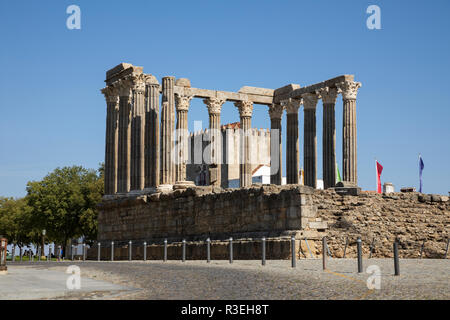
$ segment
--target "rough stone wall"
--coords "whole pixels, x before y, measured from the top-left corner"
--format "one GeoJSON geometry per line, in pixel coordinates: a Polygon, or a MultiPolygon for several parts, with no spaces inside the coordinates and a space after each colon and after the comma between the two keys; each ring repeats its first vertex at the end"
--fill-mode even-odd
{"type": "Polygon", "coordinates": [[[263,236],[270,237],[287,236],[292,234],[311,238],[318,237],[320,232],[327,227],[316,215],[316,208],[312,204],[312,197],[313,189],[308,187],[291,185],[283,186],[275,186],[253,186],[249,188],[233,189],[223,189],[216,187],[198,187],[178,190],[168,193],[157,193],[132,197],[117,197],[116,199],[106,200],[99,206],[98,222],[99,226],[99,241],[119,241],[138,240],[157,241],[167,237],[170,241],[177,241],[183,239],[192,240],[205,239],[209,236],[213,239],[224,239],[231,236],[237,239],[263,236]]]}
{"type": "MultiPolygon", "coordinates": [[[[425,240],[423,257],[434,258],[442,258],[445,252],[449,235],[450,217],[450,202],[446,196],[430,195],[415,193],[399,193],[379,194],[371,192],[363,192],[358,196],[341,196],[330,190],[322,191],[316,190],[313,197],[314,202],[317,207],[319,217],[328,222],[328,245],[333,256],[342,258],[347,236],[349,241],[345,257],[355,257],[356,251],[356,240],[358,236],[362,238],[364,258],[369,256],[371,243],[374,238],[375,242],[372,257],[393,257],[393,242],[396,236],[400,239],[400,256],[404,258],[419,258],[423,240],[425,240]]],[[[313,243],[315,254],[320,254],[321,248],[319,243],[313,243]]]]}

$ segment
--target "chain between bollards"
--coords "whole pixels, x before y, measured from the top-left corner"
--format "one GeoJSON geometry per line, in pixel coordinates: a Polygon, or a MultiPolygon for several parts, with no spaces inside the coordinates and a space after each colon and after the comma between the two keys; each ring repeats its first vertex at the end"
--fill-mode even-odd
{"type": "Polygon", "coordinates": [[[232,263],[233,263],[233,239],[231,236],[229,239],[229,262],[232,263]]]}
{"type": "Polygon", "coordinates": [[[358,273],[362,273],[363,271],[362,254],[362,242],[360,237],[358,237],[357,240],[357,255],[358,269],[358,273]]]}
{"type": "Polygon", "coordinates": [[[186,258],[186,241],[184,238],[182,241],[182,262],[185,262],[186,258]]]}
{"type": "Polygon", "coordinates": [[[209,237],[206,239],[207,247],[207,263],[210,263],[211,259],[210,254],[210,249],[211,241],[209,237]]]}
{"type": "Polygon", "coordinates": [[[167,239],[164,239],[164,245],[163,260],[165,262],[167,262],[167,239]]]}
{"type": "Polygon", "coordinates": [[[394,266],[395,276],[401,275],[400,274],[399,262],[398,247],[398,239],[395,239],[393,246],[394,256],[394,266]]]}
{"type": "Polygon", "coordinates": [[[264,236],[262,239],[262,265],[265,266],[266,264],[266,239],[264,236]]]}
{"type": "Polygon", "coordinates": [[[326,270],[327,260],[327,246],[326,237],[323,237],[322,242],[322,248],[323,266],[323,270],[326,270]]]}
{"type": "Polygon", "coordinates": [[[146,261],[147,259],[147,243],[148,242],[144,241],[143,246],[143,260],[146,261]]]}
{"type": "Polygon", "coordinates": [[[295,243],[295,238],[293,235],[291,238],[291,264],[292,268],[295,268],[296,266],[296,260],[295,243]]]}

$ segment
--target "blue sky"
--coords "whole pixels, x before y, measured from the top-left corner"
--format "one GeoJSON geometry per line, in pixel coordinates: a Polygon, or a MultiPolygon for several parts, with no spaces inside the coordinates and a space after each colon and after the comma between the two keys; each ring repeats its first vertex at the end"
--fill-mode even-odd
{"type": "MultiPolygon", "coordinates": [[[[77,165],[95,169],[104,158],[105,114],[106,104],[99,90],[104,86],[105,71],[121,62],[127,62],[144,67],[144,72],[153,74],[159,79],[166,75],[190,78],[193,87],[235,91],[244,85],[277,88],[293,82],[304,86],[343,74],[354,74],[356,81],[363,82],[357,100],[359,185],[365,190],[376,190],[375,156],[384,167],[382,182],[391,181],[397,189],[404,186],[418,186],[418,152],[424,159],[424,192],[447,194],[450,189],[450,85],[450,18],[450,2],[446,0],[424,1],[319,1],[104,1],[53,1],[2,1],[0,5],[0,112],[0,196],[24,196],[27,181],[40,179],[58,166],[77,165]],[[69,30],[66,26],[66,7],[76,3],[81,9],[81,30],[69,30]],[[381,30],[370,30],[366,27],[367,7],[373,3],[381,8],[381,30]]],[[[204,128],[209,124],[207,111],[201,100],[195,100],[189,112],[189,129],[193,129],[193,120],[202,120],[204,128]]],[[[342,100],[338,99],[336,110],[337,158],[340,169],[342,160],[342,100]]],[[[268,107],[255,105],[253,127],[269,128],[268,107]]],[[[322,177],[321,141],[322,109],[320,101],[317,112],[318,150],[318,178],[322,177]]],[[[239,121],[238,111],[230,102],[222,108],[222,123],[239,121]]],[[[303,112],[300,112],[300,163],[302,167],[303,112]]]]}

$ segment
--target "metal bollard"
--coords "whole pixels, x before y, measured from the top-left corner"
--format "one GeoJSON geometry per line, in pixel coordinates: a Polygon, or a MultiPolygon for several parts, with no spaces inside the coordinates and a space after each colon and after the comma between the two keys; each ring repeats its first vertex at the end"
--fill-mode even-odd
{"type": "Polygon", "coordinates": [[[233,263],[233,239],[231,236],[229,239],[229,262],[232,263],[233,263]]]}
{"type": "Polygon", "coordinates": [[[296,266],[296,260],[295,243],[295,238],[293,235],[291,238],[291,264],[292,268],[295,268],[296,266]]]}
{"type": "Polygon", "coordinates": [[[448,258],[447,257],[448,250],[449,248],[450,238],[448,238],[447,241],[446,252],[445,250],[444,259],[448,258]]]}
{"type": "Polygon", "coordinates": [[[101,261],[101,244],[102,243],[98,242],[98,259],[96,260],[101,261]]]}
{"type": "Polygon", "coordinates": [[[373,238],[372,241],[370,248],[369,260],[370,259],[371,259],[375,243],[375,238],[373,238]]]}
{"type": "Polygon", "coordinates": [[[144,241],[143,246],[143,260],[146,261],[147,259],[147,243],[148,242],[144,241]]]}
{"type": "Polygon", "coordinates": [[[51,260],[51,247],[50,244],[48,250],[50,251],[48,253],[48,257],[47,261],[50,262],[51,260]]]}
{"type": "Polygon", "coordinates": [[[262,239],[262,265],[265,266],[266,264],[266,239],[264,236],[262,239]]]}
{"type": "Polygon", "coordinates": [[[186,258],[186,241],[184,238],[182,241],[182,262],[185,262],[186,258]]]}
{"type": "Polygon", "coordinates": [[[130,239],[129,244],[129,261],[132,261],[132,242],[130,239]]]}
{"type": "Polygon", "coordinates": [[[74,247],[76,246],[72,245],[71,246],[71,260],[74,261],[74,250],[75,252],[74,247]]]}
{"type": "Polygon", "coordinates": [[[211,259],[210,258],[210,247],[211,241],[209,237],[208,237],[206,241],[207,243],[207,263],[210,263],[211,259]]]}
{"type": "Polygon", "coordinates": [[[361,238],[358,237],[357,240],[357,255],[358,269],[358,273],[362,273],[363,272],[362,255],[362,243],[361,238]]]}
{"type": "Polygon", "coordinates": [[[86,259],[86,245],[84,242],[82,246],[83,250],[83,261],[87,260],[86,259]]]}
{"type": "Polygon", "coordinates": [[[58,260],[60,263],[61,259],[61,246],[58,246],[58,260]]]}
{"type": "Polygon", "coordinates": [[[327,246],[326,237],[323,237],[322,242],[322,249],[323,265],[323,270],[326,270],[327,260],[327,251],[326,253],[327,246]]]}
{"type": "Polygon", "coordinates": [[[348,237],[346,237],[346,240],[344,250],[343,257],[344,259],[346,255],[346,251],[348,244],[348,237]]]}
{"type": "Polygon", "coordinates": [[[425,240],[423,240],[423,242],[421,246],[420,255],[420,259],[422,259],[423,252],[424,250],[425,240]]]}
{"type": "Polygon", "coordinates": [[[164,262],[167,262],[167,239],[165,239],[164,242],[164,256],[163,258],[164,262]]]}
{"type": "Polygon", "coordinates": [[[394,252],[394,266],[395,276],[401,275],[400,274],[399,264],[398,247],[398,240],[397,238],[394,242],[393,248],[394,252]]]}
{"type": "Polygon", "coordinates": [[[112,241],[111,244],[111,261],[114,261],[114,241],[112,241]]]}

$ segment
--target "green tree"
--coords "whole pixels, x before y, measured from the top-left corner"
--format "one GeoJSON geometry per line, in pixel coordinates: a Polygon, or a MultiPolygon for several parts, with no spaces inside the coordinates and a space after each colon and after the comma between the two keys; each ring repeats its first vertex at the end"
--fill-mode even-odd
{"type": "Polygon", "coordinates": [[[36,243],[39,237],[39,232],[33,224],[31,208],[27,204],[26,200],[22,198],[15,199],[11,198],[0,197],[0,234],[5,236],[9,241],[7,242],[17,244],[20,248],[31,243],[36,243]]]}
{"type": "Polygon", "coordinates": [[[79,166],[58,168],[49,174],[40,181],[32,181],[27,184],[27,203],[31,208],[33,224],[40,230],[47,229],[47,238],[57,242],[66,244],[69,239],[84,236],[89,240],[95,239],[97,232],[97,213],[96,206],[100,201],[103,194],[103,177],[99,169],[99,173],[94,170],[89,170],[79,166]]]}

